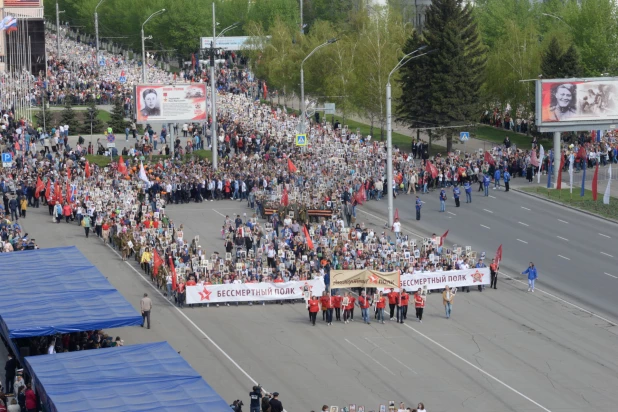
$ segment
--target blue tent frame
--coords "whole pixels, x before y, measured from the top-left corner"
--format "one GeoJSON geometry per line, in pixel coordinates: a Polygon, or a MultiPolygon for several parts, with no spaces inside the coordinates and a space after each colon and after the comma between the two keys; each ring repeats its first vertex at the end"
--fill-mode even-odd
{"type": "Polygon", "coordinates": [[[142,325],[142,317],[133,307],[108,281],[94,265],[75,247],[64,247],[0,254],[0,332],[7,341],[11,342],[11,339],[95,330],[100,329],[142,325]]]}
{"type": "Polygon", "coordinates": [[[28,367],[33,373],[37,391],[47,411],[53,412],[164,411],[187,411],[230,412],[230,407],[166,341],[147,344],[27,357],[25,361],[28,367]]]}

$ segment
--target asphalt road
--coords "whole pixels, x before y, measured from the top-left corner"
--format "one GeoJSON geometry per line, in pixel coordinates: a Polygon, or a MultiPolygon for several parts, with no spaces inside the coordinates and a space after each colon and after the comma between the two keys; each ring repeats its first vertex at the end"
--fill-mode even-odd
{"type": "MultiPolygon", "coordinates": [[[[415,198],[412,194],[400,196],[394,202],[404,226],[411,232],[426,236],[434,233],[441,235],[448,230],[447,244],[470,245],[474,250],[486,252],[489,259],[493,258],[499,245],[503,244],[503,258],[501,268],[517,275],[526,269],[530,261],[534,262],[539,272],[537,287],[548,287],[565,297],[579,302],[592,310],[618,319],[618,306],[615,301],[618,288],[618,228],[616,224],[514,191],[504,192],[504,188],[493,190],[493,183],[487,197],[477,191],[478,185],[473,186],[472,203],[466,205],[464,193],[459,208],[455,207],[451,188],[446,191],[448,198],[445,213],[439,213],[439,191],[434,191],[420,196],[423,203],[421,221],[415,221],[415,198]]],[[[370,217],[367,213],[383,218],[387,205],[385,200],[379,202],[369,201],[362,207],[360,217],[370,217]]],[[[524,179],[515,179],[515,186],[527,183],[524,179]]]]}

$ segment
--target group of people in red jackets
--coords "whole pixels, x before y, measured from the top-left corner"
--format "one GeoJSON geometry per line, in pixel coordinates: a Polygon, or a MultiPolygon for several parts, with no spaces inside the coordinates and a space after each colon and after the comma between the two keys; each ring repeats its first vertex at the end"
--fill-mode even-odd
{"type": "MultiPolygon", "coordinates": [[[[372,306],[374,310],[374,318],[384,325],[384,312],[388,301],[390,313],[390,320],[395,320],[402,325],[407,318],[410,296],[405,289],[391,290],[386,293],[382,291],[373,295],[368,295],[364,289],[357,298],[350,292],[345,291],[343,295],[326,291],[320,296],[311,296],[307,303],[310,321],[315,326],[318,312],[322,311],[323,319],[327,325],[332,325],[334,311],[336,321],[341,321],[341,313],[343,309],[343,322],[347,324],[354,319],[354,311],[355,305],[359,305],[364,323],[370,324],[369,310],[372,306]]],[[[425,304],[426,295],[422,293],[420,287],[413,295],[413,301],[416,311],[417,321],[422,323],[423,312],[425,304]]]]}

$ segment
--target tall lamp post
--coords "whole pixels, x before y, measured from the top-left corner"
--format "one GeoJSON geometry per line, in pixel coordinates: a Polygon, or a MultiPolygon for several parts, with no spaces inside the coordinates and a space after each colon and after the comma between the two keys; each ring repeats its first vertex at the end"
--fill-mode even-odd
{"type": "Polygon", "coordinates": [[[388,221],[389,227],[393,227],[394,220],[393,201],[394,197],[392,157],[392,123],[391,106],[392,102],[391,95],[391,85],[390,80],[394,72],[412,60],[432,52],[432,51],[412,57],[411,56],[427,47],[428,46],[421,46],[421,47],[408,54],[403,57],[389,74],[386,87],[386,106],[387,128],[387,184],[388,210],[388,221]]]}
{"type": "Polygon", "coordinates": [[[60,11],[58,2],[56,2],[56,20],[57,40],[57,59],[60,60],[60,19],[59,17],[61,13],[65,13],[65,11],[60,11]]]}
{"type": "Polygon", "coordinates": [[[142,52],[142,83],[146,83],[146,62],[145,47],[144,26],[148,21],[157,15],[164,13],[167,9],[162,9],[154,13],[144,21],[141,28],[141,32],[142,52]]]}
{"type": "Polygon", "coordinates": [[[99,56],[99,46],[100,48],[99,41],[98,20],[98,15],[97,10],[104,0],[100,0],[95,9],[94,13],[95,27],[96,47],[97,65],[100,59],[99,56]]]}
{"type": "Polygon", "coordinates": [[[328,45],[335,43],[339,39],[335,38],[331,38],[326,42],[316,47],[312,52],[307,55],[301,63],[300,73],[301,91],[301,115],[300,128],[299,133],[306,133],[306,127],[305,123],[306,111],[304,93],[304,71],[303,66],[306,60],[310,57],[317,51],[322,48],[328,45]]]}

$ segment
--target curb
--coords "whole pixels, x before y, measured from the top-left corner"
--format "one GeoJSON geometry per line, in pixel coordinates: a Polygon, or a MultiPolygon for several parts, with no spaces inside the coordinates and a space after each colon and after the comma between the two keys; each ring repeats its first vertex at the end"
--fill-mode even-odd
{"type": "Polygon", "coordinates": [[[618,220],[612,219],[586,210],[571,206],[561,202],[555,201],[551,199],[518,189],[514,188],[510,189],[514,191],[526,195],[539,199],[561,206],[569,209],[583,213],[588,215],[593,216],[611,223],[618,223],[618,220]]]}

